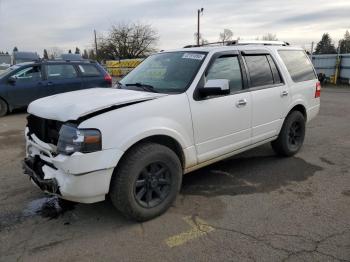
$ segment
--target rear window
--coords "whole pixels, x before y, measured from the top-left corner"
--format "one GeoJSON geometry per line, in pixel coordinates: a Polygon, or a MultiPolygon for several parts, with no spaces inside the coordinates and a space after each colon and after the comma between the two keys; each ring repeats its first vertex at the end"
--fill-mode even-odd
{"type": "Polygon", "coordinates": [[[102,74],[99,71],[94,65],[88,64],[85,65],[81,64],[80,66],[79,64],[79,68],[83,76],[99,76],[102,74]]]}
{"type": "Polygon", "coordinates": [[[280,50],[278,52],[286,66],[288,71],[291,76],[292,80],[295,82],[299,82],[311,80],[315,79],[316,77],[313,67],[311,62],[304,51],[300,50],[280,50]]]}

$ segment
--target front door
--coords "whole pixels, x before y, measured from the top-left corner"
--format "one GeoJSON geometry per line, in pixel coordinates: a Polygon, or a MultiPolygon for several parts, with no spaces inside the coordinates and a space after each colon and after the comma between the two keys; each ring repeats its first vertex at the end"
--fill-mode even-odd
{"type": "Polygon", "coordinates": [[[8,79],[7,86],[8,93],[9,99],[9,103],[17,107],[27,106],[31,102],[39,98],[41,93],[41,88],[43,87],[44,83],[42,76],[42,67],[39,65],[34,65],[32,66],[25,67],[14,73],[11,77],[11,79],[8,79]]]}
{"type": "Polygon", "coordinates": [[[207,80],[212,79],[228,79],[230,86],[230,94],[228,95],[197,98],[191,99],[191,106],[195,143],[197,151],[198,162],[201,163],[234,151],[238,149],[249,145],[251,138],[251,109],[252,104],[250,92],[244,89],[244,83],[242,73],[240,60],[237,54],[222,53],[216,55],[212,59],[208,68],[202,78],[200,85],[204,85],[207,80]]]}

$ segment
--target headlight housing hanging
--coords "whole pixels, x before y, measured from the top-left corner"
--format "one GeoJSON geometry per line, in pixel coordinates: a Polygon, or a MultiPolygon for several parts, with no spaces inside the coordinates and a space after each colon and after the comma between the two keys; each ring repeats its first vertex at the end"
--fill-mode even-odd
{"type": "Polygon", "coordinates": [[[66,124],[61,127],[59,134],[59,137],[57,147],[57,152],[66,155],[70,155],[76,152],[87,153],[98,151],[102,150],[102,141],[101,132],[96,129],[79,129],[75,126],[70,124],[66,124]]]}

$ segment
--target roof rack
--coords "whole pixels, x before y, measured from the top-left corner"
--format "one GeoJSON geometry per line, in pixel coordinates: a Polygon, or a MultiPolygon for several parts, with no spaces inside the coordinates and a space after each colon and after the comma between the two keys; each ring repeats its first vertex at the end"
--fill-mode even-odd
{"type": "Polygon", "coordinates": [[[200,45],[188,45],[183,47],[186,48],[199,47],[206,46],[223,46],[242,45],[262,45],[285,46],[289,46],[289,44],[288,42],[280,41],[274,41],[256,40],[234,40],[230,41],[226,41],[216,42],[207,43],[200,45]]]}

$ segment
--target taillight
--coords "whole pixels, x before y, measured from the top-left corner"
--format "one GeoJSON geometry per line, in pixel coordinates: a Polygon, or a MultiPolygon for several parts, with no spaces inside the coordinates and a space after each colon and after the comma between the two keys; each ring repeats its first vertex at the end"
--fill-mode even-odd
{"type": "Polygon", "coordinates": [[[104,76],[104,80],[111,86],[112,86],[112,78],[108,73],[104,76]]]}
{"type": "Polygon", "coordinates": [[[317,82],[316,85],[315,98],[319,98],[321,94],[321,83],[319,82],[317,82]]]}

